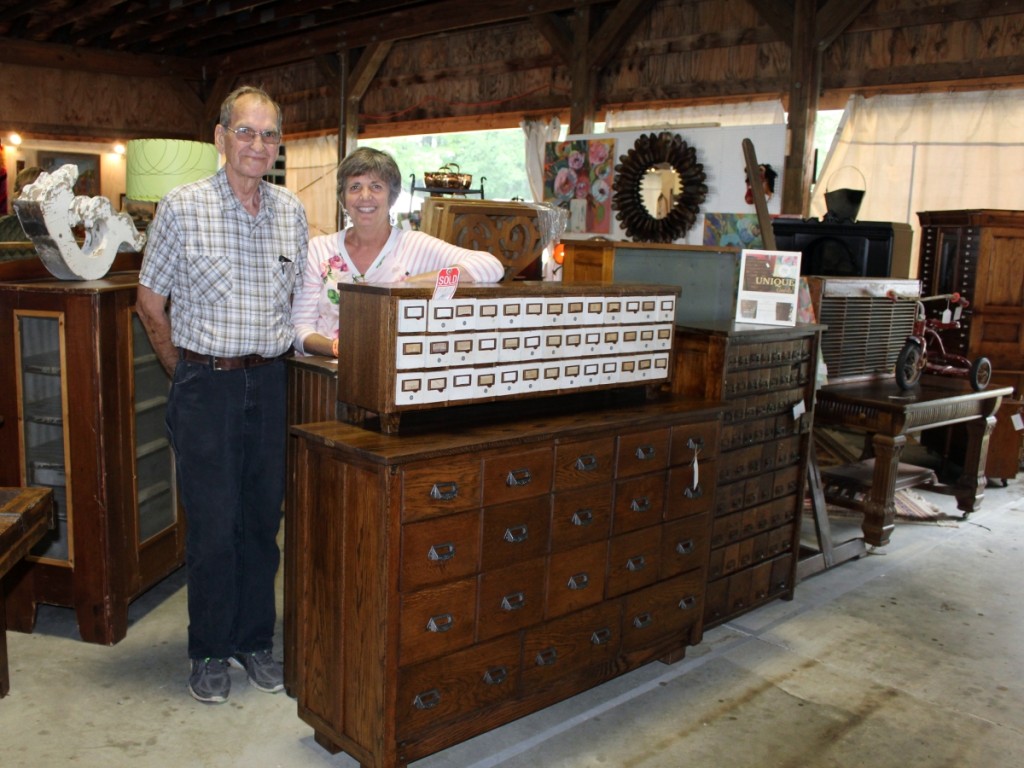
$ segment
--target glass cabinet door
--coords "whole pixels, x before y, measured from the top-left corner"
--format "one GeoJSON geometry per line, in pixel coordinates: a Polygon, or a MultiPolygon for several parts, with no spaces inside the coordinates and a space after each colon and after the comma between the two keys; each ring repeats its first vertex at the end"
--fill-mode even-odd
{"type": "Polygon", "coordinates": [[[62,313],[15,311],[17,333],[16,362],[18,375],[22,452],[24,463],[22,469],[24,485],[49,487],[53,490],[56,525],[31,551],[33,556],[69,565],[73,564],[73,549],[69,526],[73,513],[69,506],[71,480],[65,469],[70,466],[69,443],[67,432],[67,396],[62,375],[63,361],[64,317],[62,313]]]}
{"type": "Polygon", "coordinates": [[[134,383],[136,491],[139,544],[176,523],[177,511],[172,453],[166,431],[165,414],[170,382],[161,365],[137,314],[131,312],[134,383]]]}

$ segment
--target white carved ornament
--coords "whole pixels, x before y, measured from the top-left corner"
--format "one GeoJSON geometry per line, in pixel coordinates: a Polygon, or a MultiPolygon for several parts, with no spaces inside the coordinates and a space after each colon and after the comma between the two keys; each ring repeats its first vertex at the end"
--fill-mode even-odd
{"type": "Polygon", "coordinates": [[[139,233],[128,213],[114,211],[108,198],[100,197],[73,196],[73,190],[79,174],[77,166],[68,163],[52,173],[42,173],[34,183],[26,186],[19,198],[14,201],[14,209],[24,230],[32,241],[46,268],[57,278],[68,280],[93,280],[101,278],[108,272],[121,245],[140,253],[145,243],[145,233],[139,233]],[[80,247],[71,228],[81,224],[85,228],[85,239],[80,247]]]}

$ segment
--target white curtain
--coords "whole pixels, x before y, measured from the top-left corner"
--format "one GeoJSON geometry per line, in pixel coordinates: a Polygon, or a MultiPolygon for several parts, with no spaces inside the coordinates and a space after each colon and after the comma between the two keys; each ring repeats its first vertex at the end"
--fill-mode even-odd
{"type": "Polygon", "coordinates": [[[548,121],[540,120],[522,120],[520,125],[525,135],[525,160],[527,176],[531,194],[535,202],[543,202],[544,186],[544,163],[545,143],[558,139],[560,131],[560,120],[555,117],[548,121]]]}
{"type": "Polygon", "coordinates": [[[681,108],[620,111],[609,110],[606,114],[605,131],[612,132],[633,129],[657,129],[663,127],[672,127],[708,125],[730,126],[747,125],[785,124],[785,114],[781,102],[776,100],[687,107],[681,108]]]}
{"type": "Polygon", "coordinates": [[[823,217],[827,210],[823,194],[830,189],[854,186],[849,180],[862,178],[865,194],[857,218],[863,221],[890,221],[911,224],[916,235],[913,250],[916,259],[919,230],[917,212],[987,208],[1024,210],[1024,90],[858,97],[851,97],[831,148],[819,174],[810,207],[812,216],[823,217]]]}
{"type": "Polygon", "coordinates": [[[305,207],[311,237],[338,232],[337,212],[336,171],[338,163],[338,143],[337,134],[320,137],[290,141],[286,143],[286,187],[297,195],[305,207]]]}

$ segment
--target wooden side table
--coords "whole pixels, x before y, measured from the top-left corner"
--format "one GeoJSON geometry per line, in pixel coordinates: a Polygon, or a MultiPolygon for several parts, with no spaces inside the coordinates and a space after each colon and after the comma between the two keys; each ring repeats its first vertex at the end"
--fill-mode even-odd
{"type": "MultiPolygon", "coordinates": [[[[47,488],[0,488],[0,579],[38,542],[53,525],[53,491],[47,488]]],[[[6,617],[3,588],[0,588],[0,697],[6,696],[10,688],[6,634],[6,617]]]]}

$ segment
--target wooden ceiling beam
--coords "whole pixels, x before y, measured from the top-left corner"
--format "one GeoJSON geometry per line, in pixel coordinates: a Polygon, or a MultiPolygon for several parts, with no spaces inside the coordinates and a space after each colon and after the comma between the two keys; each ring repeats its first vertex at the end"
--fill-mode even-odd
{"type": "Polygon", "coordinates": [[[198,81],[205,78],[203,61],[163,56],[149,56],[113,51],[103,51],[75,46],[50,43],[40,43],[10,38],[0,38],[0,59],[2,63],[111,74],[122,76],[149,77],[178,77],[190,81],[198,81]]]}
{"type": "Polygon", "coordinates": [[[817,11],[813,44],[820,50],[824,50],[836,40],[864,10],[874,0],[829,0],[817,11]]]}
{"type": "Polygon", "coordinates": [[[596,70],[602,68],[620,48],[624,41],[646,15],[654,0],[620,0],[590,40],[590,66],[596,70]]]}

